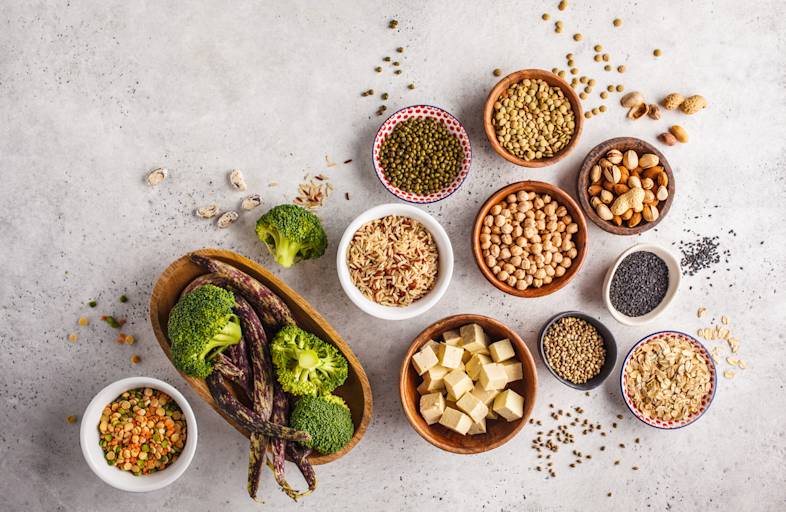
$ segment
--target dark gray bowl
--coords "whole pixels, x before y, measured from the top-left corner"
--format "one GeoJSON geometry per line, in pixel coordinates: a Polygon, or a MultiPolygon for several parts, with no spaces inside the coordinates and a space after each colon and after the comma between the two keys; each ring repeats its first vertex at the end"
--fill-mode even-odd
{"type": "Polygon", "coordinates": [[[538,346],[538,351],[543,362],[547,369],[557,380],[570,387],[584,391],[593,389],[600,385],[611,373],[615,365],[617,356],[617,348],[615,340],[608,328],[598,320],[586,314],[576,311],[567,311],[558,314],[549,319],[544,325],[540,332],[538,346]],[[560,319],[567,316],[579,318],[586,321],[595,327],[603,338],[606,351],[606,358],[600,373],[590,380],[583,384],[576,384],[564,379],[555,372],[548,362],[544,352],[544,336],[549,327],[555,322],[560,319]]]}

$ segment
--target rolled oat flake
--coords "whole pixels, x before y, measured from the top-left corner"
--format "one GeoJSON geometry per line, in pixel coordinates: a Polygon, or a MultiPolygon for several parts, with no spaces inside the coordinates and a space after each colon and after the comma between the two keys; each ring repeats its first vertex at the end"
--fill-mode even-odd
{"type": "Polygon", "coordinates": [[[655,254],[647,251],[638,251],[627,256],[620,264],[612,277],[609,294],[613,307],[623,314],[632,317],[639,317],[645,315],[655,309],[663,300],[668,289],[669,279],[669,271],[665,262],[655,254]]]}

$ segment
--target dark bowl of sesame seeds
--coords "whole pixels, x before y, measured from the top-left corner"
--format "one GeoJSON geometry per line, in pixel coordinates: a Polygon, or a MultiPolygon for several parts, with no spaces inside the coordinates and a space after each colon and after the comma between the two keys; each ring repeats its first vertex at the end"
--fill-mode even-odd
{"type": "Polygon", "coordinates": [[[553,316],[544,324],[539,336],[538,351],[547,369],[557,380],[570,387],[584,391],[596,388],[610,375],[615,365],[617,356],[617,348],[615,340],[609,329],[597,319],[577,311],[566,311],[553,316]]]}

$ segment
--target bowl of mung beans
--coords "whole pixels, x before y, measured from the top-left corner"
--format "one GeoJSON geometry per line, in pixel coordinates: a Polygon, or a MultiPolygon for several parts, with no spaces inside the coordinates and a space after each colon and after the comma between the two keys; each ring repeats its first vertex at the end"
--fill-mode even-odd
{"type": "Polygon", "coordinates": [[[395,196],[410,203],[425,204],[436,202],[449,197],[462,185],[470,169],[472,153],[468,135],[459,120],[443,109],[428,105],[414,105],[395,112],[381,125],[375,137],[372,149],[372,161],[377,177],[386,189],[395,196]]]}
{"type": "Polygon", "coordinates": [[[157,379],[145,377],[131,377],[114,382],[100,391],[87,406],[81,423],[80,442],[84,458],[91,469],[101,480],[115,488],[131,492],[146,492],[160,489],[174,482],[185,472],[195,454],[197,439],[197,425],[192,409],[182,394],[172,386],[157,379]]]}
{"type": "Polygon", "coordinates": [[[488,95],[483,112],[484,128],[490,143],[495,151],[505,159],[519,166],[533,168],[546,167],[558,162],[568,155],[577,145],[582,131],[583,118],[580,100],[573,88],[560,77],[549,71],[538,69],[525,69],[510,74],[498,82],[488,95]]]}

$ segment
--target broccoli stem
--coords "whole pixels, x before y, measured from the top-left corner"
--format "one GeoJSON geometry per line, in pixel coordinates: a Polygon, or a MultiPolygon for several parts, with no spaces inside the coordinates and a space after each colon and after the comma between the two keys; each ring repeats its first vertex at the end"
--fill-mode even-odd
{"type": "Polygon", "coordinates": [[[234,314],[228,315],[228,321],[224,326],[205,346],[200,354],[200,357],[209,360],[213,358],[231,345],[237,344],[240,340],[242,333],[238,317],[234,314]]]}
{"type": "Polygon", "coordinates": [[[303,368],[311,370],[315,368],[319,365],[320,361],[319,354],[315,351],[310,349],[306,349],[298,352],[298,365],[303,368]]]}
{"type": "Polygon", "coordinates": [[[282,236],[276,236],[275,254],[275,258],[278,263],[284,267],[287,268],[291,267],[296,261],[299,252],[301,248],[301,244],[300,243],[289,240],[282,236]]]}

